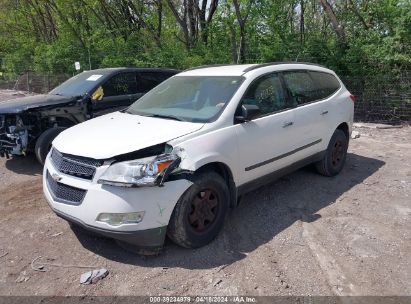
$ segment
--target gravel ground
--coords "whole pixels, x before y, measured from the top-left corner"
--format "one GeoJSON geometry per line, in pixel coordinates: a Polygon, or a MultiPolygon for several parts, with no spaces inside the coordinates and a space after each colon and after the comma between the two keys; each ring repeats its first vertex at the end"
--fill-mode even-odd
{"type": "MultiPolygon", "coordinates": [[[[32,156],[24,158],[0,159],[0,282],[0,295],[238,295],[411,295],[411,128],[377,129],[376,125],[362,124],[356,127],[362,137],[351,141],[346,166],[340,175],[333,178],[320,177],[310,167],[298,171],[247,195],[240,206],[230,212],[222,232],[215,241],[206,247],[194,250],[182,249],[168,241],[161,256],[144,257],[126,252],[110,240],[91,236],[80,230],[72,230],[68,224],[51,212],[42,194],[41,168],[32,156]],[[110,271],[109,276],[93,285],[79,285],[79,277],[86,269],[74,267],[79,265],[105,267],[110,271]],[[30,266],[33,259],[39,257],[58,266],[45,266],[44,272],[34,271],[30,266]]],[[[0,91],[0,100],[16,97],[14,91],[0,91]]]]}

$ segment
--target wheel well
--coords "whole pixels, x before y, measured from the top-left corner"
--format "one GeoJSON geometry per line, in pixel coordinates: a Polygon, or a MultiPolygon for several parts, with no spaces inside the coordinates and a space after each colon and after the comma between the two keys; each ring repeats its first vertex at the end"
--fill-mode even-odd
{"type": "Polygon", "coordinates": [[[197,169],[196,172],[214,171],[224,178],[227,182],[229,180],[231,173],[230,169],[224,163],[218,162],[212,162],[214,163],[209,163],[197,169]]]}
{"type": "Polygon", "coordinates": [[[235,207],[237,204],[237,190],[233,177],[232,173],[230,169],[226,164],[219,162],[212,162],[214,163],[209,163],[205,165],[204,165],[196,170],[196,173],[208,171],[212,171],[217,173],[218,174],[223,177],[223,178],[226,182],[230,192],[230,207],[235,207]]]}
{"type": "Polygon", "coordinates": [[[345,122],[343,123],[342,123],[336,128],[342,130],[346,136],[348,140],[350,137],[348,124],[345,122]]]}
{"type": "Polygon", "coordinates": [[[66,117],[56,116],[54,116],[54,120],[52,121],[50,121],[50,117],[46,117],[43,121],[44,130],[41,131],[43,132],[50,128],[55,126],[55,125],[59,127],[65,127],[67,128],[75,125],[77,123],[72,120],[66,117]]]}

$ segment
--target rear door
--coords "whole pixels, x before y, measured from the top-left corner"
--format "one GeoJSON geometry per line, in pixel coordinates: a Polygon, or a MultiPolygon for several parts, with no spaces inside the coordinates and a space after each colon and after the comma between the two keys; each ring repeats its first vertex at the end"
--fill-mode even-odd
{"type": "Polygon", "coordinates": [[[291,102],[296,106],[295,111],[295,123],[294,127],[295,131],[298,135],[296,143],[296,147],[299,151],[297,153],[299,160],[321,151],[323,146],[323,142],[326,136],[328,128],[326,121],[329,109],[327,108],[328,100],[319,100],[318,89],[315,83],[309,72],[305,70],[296,70],[283,72],[284,81],[291,97],[291,102]]]}
{"type": "Polygon", "coordinates": [[[336,123],[341,116],[339,114],[341,108],[335,106],[340,98],[341,98],[337,92],[341,92],[341,85],[335,76],[329,73],[317,71],[309,71],[309,73],[314,82],[316,89],[316,102],[322,103],[323,107],[321,113],[320,118],[323,124],[328,132],[328,138],[330,133],[332,133],[336,123]]]}

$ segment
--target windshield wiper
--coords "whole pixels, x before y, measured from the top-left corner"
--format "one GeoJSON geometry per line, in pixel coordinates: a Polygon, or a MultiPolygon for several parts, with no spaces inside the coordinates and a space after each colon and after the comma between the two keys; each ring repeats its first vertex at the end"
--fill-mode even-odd
{"type": "Polygon", "coordinates": [[[171,119],[179,121],[184,121],[184,120],[180,118],[173,115],[156,114],[147,114],[149,115],[144,115],[144,116],[160,118],[171,119]]]}
{"type": "Polygon", "coordinates": [[[139,112],[135,112],[129,111],[129,108],[125,108],[127,109],[120,110],[120,112],[129,114],[134,115],[138,115],[148,117],[162,118],[167,119],[171,119],[179,121],[186,121],[174,115],[159,114],[145,113],[139,112]]]}

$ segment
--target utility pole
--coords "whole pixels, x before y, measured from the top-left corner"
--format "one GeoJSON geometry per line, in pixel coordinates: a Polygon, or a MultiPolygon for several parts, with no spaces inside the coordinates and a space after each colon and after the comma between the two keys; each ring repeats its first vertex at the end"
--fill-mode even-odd
{"type": "Polygon", "coordinates": [[[89,66],[89,70],[91,70],[91,62],[90,51],[90,47],[88,47],[88,54],[89,66]]]}

